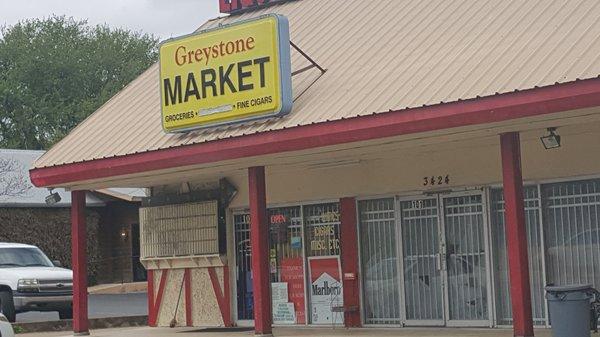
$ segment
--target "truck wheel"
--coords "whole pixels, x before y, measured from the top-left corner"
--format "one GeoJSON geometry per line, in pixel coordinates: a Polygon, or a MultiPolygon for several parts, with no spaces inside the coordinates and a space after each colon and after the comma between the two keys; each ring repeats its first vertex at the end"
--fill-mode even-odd
{"type": "Polygon", "coordinates": [[[13,298],[12,293],[9,291],[0,291],[0,310],[9,321],[9,322],[14,323],[16,320],[16,315],[13,298]]]}
{"type": "Polygon", "coordinates": [[[59,318],[62,320],[68,319],[72,319],[73,317],[73,313],[72,308],[68,308],[70,309],[65,309],[59,310],[59,318]]]}

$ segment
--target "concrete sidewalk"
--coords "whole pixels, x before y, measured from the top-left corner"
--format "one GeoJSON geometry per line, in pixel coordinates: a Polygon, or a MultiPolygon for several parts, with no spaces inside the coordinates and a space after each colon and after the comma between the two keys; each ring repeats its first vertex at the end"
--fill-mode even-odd
{"type": "MultiPolygon", "coordinates": [[[[506,329],[463,329],[441,328],[434,329],[428,328],[418,329],[414,328],[392,329],[352,329],[348,330],[340,328],[334,330],[330,328],[275,328],[274,337],[322,337],[355,336],[371,337],[375,336],[390,337],[513,337],[512,330],[506,329]]],[[[141,328],[109,329],[92,331],[91,335],[99,337],[188,337],[196,336],[203,337],[220,337],[253,336],[253,330],[241,328],[230,330],[187,328],[153,328],[143,327],[141,328]]],[[[25,337],[71,337],[72,333],[39,333],[18,335],[25,337]]],[[[536,337],[551,337],[551,331],[543,329],[536,331],[536,337]]]]}

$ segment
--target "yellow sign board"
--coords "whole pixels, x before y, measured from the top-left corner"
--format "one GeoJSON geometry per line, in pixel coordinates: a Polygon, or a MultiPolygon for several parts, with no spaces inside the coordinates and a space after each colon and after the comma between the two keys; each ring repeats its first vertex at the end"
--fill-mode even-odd
{"type": "Polygon", "coordinates": [[[160,85],[163,129],[167,132],[178,132],[257,119],[284,115],[290,112],[292,106],[289,25],[285,17],[278,15],[269,15],[167,41],[160,45],[160,85]]]}

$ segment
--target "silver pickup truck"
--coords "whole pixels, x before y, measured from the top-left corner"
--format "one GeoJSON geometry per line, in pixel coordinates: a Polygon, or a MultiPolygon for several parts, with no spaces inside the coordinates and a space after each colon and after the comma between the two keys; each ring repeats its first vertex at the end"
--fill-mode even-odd
{"type": "Polygon", "coordinates": [[[10,322],[15,322],[17,313],[32,311],[58,311],[60,319],[72,319],[72,271],[60,267],[60,263],[51,261],[39,248],[30,245],[11,243],[0,243],[0,310],[10,322]]]}

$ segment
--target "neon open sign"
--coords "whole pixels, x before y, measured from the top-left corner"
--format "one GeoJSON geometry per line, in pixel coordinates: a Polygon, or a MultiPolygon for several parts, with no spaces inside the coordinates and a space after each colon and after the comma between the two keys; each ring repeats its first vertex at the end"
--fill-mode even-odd
{"type": "Polygon", "coordinates": [[[291,0],[219,0],[220,4],[220,13],[232,13],[244,10],[281,2],[289,1],[291,0]]]}

